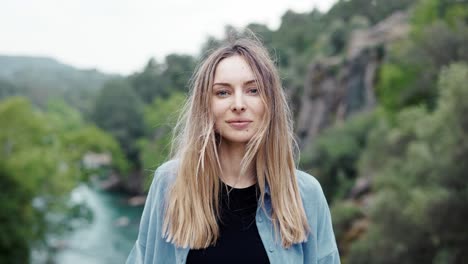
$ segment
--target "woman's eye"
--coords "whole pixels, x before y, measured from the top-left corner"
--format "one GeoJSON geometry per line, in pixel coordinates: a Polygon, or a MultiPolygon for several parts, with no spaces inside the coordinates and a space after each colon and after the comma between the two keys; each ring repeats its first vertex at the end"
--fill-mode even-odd
{"type": "Polygon", "coordinates": [[[249,91],[249,93],[254,94],[258,94],[258,88],[251,88],[247,91],[249,91]]]}
{"type": "Polygon", "coordinates": [[[217,91],[216,94],[217,96],[224,97],[228,95],[228,92],[224,90],[219,90],[221,91],[217,91]]]}

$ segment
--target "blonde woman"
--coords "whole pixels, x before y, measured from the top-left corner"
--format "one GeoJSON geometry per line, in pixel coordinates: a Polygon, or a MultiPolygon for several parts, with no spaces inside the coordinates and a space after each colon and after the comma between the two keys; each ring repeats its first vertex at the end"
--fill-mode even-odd
{"type": "Polygon", "coordinates": [[[277,71],[265,48],[257,40],[239,39],[212,52],[199,66],[194,74],[190,97],[178,126],[173,160],[162,165],[156,171],[142,216],[138,238],[128,258],[127,263],[322,263],[333,264],[340,263],[328,206],[319,183],[311,176],[296,169],[293,155],[294,143],[290,112],[277,71]]]}

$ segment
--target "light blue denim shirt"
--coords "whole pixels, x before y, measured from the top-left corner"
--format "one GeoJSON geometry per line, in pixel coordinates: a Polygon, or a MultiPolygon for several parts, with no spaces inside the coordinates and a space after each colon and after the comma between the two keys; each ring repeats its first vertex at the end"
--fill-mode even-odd
{"type": "MultiPolygon", "coordinates": [[[[320,264],[339,264],[340,260],[333,231],[329,208],[320,185],[314,177],[304,172],[298,170],[296,174],[302,200],[311,231],[306,242],[295,244],[287,249],[282,247],[280,239],[276,240],[270,216],[271,212],[271,202],[268,188],[266,188],[265,203],[266,212],[258,205],[256,216],[256,225],[270,262],[274,264],[299,264],[303,263],[320,264]]],[[[163,238],[162,229],[164,204],[168,188],[175,178],[175,173],[177,165],[175,161],[169,161],[158,168],[155,173],[141,219],[138,237],[134,246],[127,260],[127,264],[185,263],[190,249],[177,247],[163,238]]]]}

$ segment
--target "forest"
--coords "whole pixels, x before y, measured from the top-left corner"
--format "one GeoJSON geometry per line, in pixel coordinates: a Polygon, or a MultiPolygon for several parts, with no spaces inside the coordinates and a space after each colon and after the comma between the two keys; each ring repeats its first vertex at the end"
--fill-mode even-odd
{"type": "Polygon", "coordinates": [[[161,62],[149,57],[145,67],[128,76],[104,74],[94,70],[78,70],[51,59],[0,56],[0,263],[29,263],[32,249],[51,250],[50,234],[65,234],[93,218],[84,205],[70,203],[70,192],[81,183],[88,182],[95,175],[113,180],[109,191],[138,195],[146,194],[155,169],[169,158],[173,128],[188,92],[190,79],[197,64],[207,52],[221,44],[233,34],[246,35],[253,31],[269,50],[277,65],[294,114],[296,135],[301,152],[297,167],[317,177],[322,186],[330,206],[337,243],[343,264],[444,263],[463,264],[468,258],[468,230],[463,219],[468,219],[468,77],[468,0],[338,0],[326,14],[316,10],[304,13],[287,12],[283,14],[279,28],[272,30],[261,24],[252,24],[240,29],[227,25],[224,38],[208,37],[198,55],[169,54],[161,62]],[[97,160],[98,155],[111,158],[97,160]]]}

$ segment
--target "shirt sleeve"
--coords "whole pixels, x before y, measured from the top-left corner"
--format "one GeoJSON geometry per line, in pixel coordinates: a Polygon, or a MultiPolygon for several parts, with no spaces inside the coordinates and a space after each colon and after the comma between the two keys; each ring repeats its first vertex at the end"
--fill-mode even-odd
{"type": "Polygon", "coordinates": [[[318,264],[340,264],[340,258],[337,250],[334,251],[328,255],[318,260],[318,264]]]}
{"type": "Polygon", "coordinates": [[[147,257],[146,246],[150,222],[152,225],[157,224],[157,217],[155,207],[155,200],[158,193],[159,186],[161,179],[161,170],[162,169],[158,168],[155,173],[150,187],[144,207],[140,223],[138,236],[136,241],[127,259],[126,264],[141,264],[145,263],[145,258],[147,257]]]}
{"type": "Polygon", "coordinates": [[[332,225],[331,216],[328,204],[322,189],[319,184],[319,212],[320,218],[318,222],[317,238],[318,256],[318,264],[340,264],[340,260],[339,253],[337,247],[334,233],[332,225]]]}
{"type": "Polygon", "coordinates": [[[127,259],[126,264],[143,264],[144,257],[145,247],[140,244],[138,240],[137,240],[129,255],[127,259]]]}

